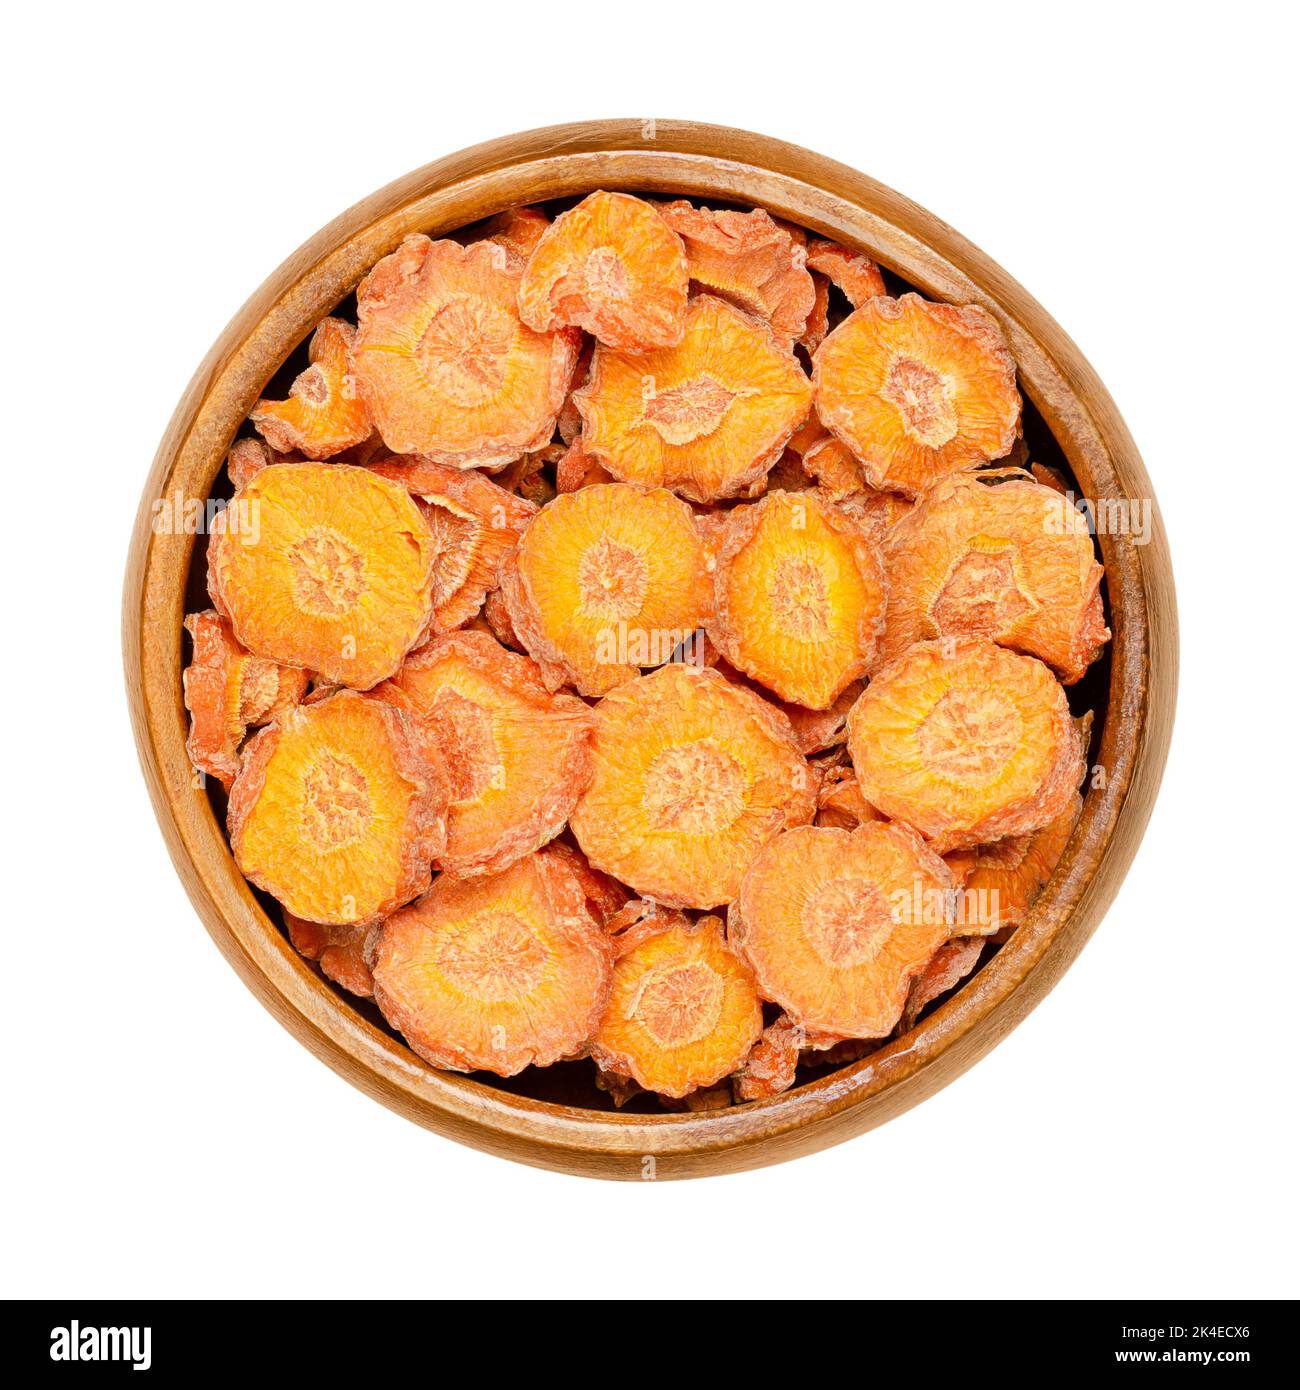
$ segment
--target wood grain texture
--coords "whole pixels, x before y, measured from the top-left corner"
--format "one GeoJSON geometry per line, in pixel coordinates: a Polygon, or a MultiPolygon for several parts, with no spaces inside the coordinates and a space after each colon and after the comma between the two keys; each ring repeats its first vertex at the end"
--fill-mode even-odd
{"type": "Polygon", "coordinates": [[[1081,821],[1052,883],[1007,945],[960,991],[906,1036],[857,1063],[770,1100],[704,1114],[620,1115],[546,1104],[433,1069],[349,1008],[290,947],[239,874],[205,793],[192,785],[181,686],[183,602],[194,537],[153,533],[152,504],[161,496],[207,497],[241,421],[284,359],[380,258],[414,230],[437,236],[506,207],[609,188],[705,197],[757,205],[866,252],[934,299],[982,304],[1000,321],[1018,362],[1022,388],[1049,426],[1087,497],[1152,499],[1152,488],[1137,450],[1106,389],[1066,334],[1013,279],[944,223],[865,175],[800,148],[749,133],[686,122],[615,120],[556,127],[506,137],[436,161],[379,191],[332,222],[285,262],[234,317],[195,374],[165,433],[143,492],[124,585],[124,661],[138,752],[169,851],[194,905],[219,948],[266,1007],[323,1061],[373,1097],[426,1127],[498,1155],[558,1170],[609,1178],[682,1178],[750,1168],[783,1160],[859,1134],[930,1096],[990,1050],[1046,995],[1084,945],[1119,888],[1152,810],[1171,736],[1177,681],[1177,607],[1166,539],[1155,509],[1149,545],[1122,535],[1100,535],[1114,630],[1109,691],[1100,750],[1107,785],[1089,792],[1081,821]]]}

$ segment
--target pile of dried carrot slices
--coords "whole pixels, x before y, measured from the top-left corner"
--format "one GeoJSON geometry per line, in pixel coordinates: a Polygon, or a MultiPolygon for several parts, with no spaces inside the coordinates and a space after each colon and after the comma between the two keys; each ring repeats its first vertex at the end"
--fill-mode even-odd
{"type": "Polygon", "coordinates": [[[792,1086],[799,1068],[858,1058],[912,1024],[1018,926],[1055,867],[1079,814],[1089,732],[1066,698],[1108,641],[1093,535],[1051,471],[1029,463],[1014,358],[986,310],[897,293],[869,257],[770,216],[598,190],[558,215],[523,207],[441,240],[411,235],[361,281],[354,316],[322,320],[285,399],[259,401],[227,461],[234,494],[207,546],[210,610],[191,614],[185,690],[193,765],[226,788],[230,847],[245,877],[281,904],[290,940],[333,982],[373,1001],[414,1050],[435,1067],[504,1075],[588,1057],[604,1092],[692,1110],[758,1100],[792,1086]]]}

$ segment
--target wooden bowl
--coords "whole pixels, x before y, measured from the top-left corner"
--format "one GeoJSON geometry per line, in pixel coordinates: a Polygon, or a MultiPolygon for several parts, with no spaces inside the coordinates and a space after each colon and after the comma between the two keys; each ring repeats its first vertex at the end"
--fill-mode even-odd
{"type": "Polygon", "coordinates": [[[321,318],[348,296],[371,266],[414,230],[438,236],[513,205],[570,197],[601,187],[757,205],[863,251],[928,297],[981,304],[1000,321],[1017,360],[1034,454],[1068,467],[1081,494],[1093,499],[1153,498],[1143,463],[1111,398],[1071,340],[1015,281],[936,217],[858,172],[797,147],[741,131],[682,122],[604,121],[515,134],[441,159],[379,191],[332,222],[274,272],[227,327],[199,368],[168,426],[144,490],[125,581],[125,667],[137,745],[156,811],[178,872],[215,943],[266,1007],[320,1058],[372,1097],[435,1131],[506,1157],[558,1170],[611,1178],[675,1178],[739,1170],[790,1158],[859,1134],[930,1096],[988,1051],[1046,995],[1093,932],[1132,860],[1158,790],[1173,722],[1177,664],[1175,594],[1167,548],[1157,515],[1147,545],[1123,534],[1100,534],[1113,641],[1088,690],[1099,707],[1092,759],[1104,769],[1104,785],[1089,789],[1080,822],[1055,875],[1026,921],[977,975],[905,1037],[860,1060],[764,1102],[699,1115],[602,1112],[595,1093],[582,1104],[559,1103],[526,1075],[511,1088],[432,1069],[414,1056],[371,1009],[340,994],[294,951],[233,863],[217,808],[195,781],[185,749],[187,722],[182,703],[183,615],[205,605],[192,534],[154,534],[154,503],[161,497],[208,498],[247,411],[321,318]]]}

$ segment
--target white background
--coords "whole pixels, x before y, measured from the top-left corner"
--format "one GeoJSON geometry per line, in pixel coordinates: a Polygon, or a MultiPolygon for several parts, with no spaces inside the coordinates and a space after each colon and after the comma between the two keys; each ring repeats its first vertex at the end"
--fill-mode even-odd
{"type": "Polygon", "coordinates": [[[37,8],[7,17],[4,392],[4,993],[3,1292],[12,1295],[490,1296],[1295,1296],[1297,923],[1295,895],[1297,321],[1293,86],[1282,7],[951,5],[462,4],[371,3],[37,8]],[[1108,384],[1144,453],[1173,543],[1184,659],[1176,734],[1163,791],[1134,868],[1095,938],[1048,1001],[988,1058],[921,1108],[856,1141],[776,1169],[691,1183],[619,1185],[555,1176],[484,1156],[412,1127],[331,1074],[261,1009],[207,939],[169,863],[139,773],[125,707],[118,640],[121,574],[139,491],[171,409],[212,340],[252,289],[315,229],[378,186],[439,155],[512,130],[603,115],[691,117],[773,133],[859,167],[930,208],[1008,268],[1066,326],[1108,384]]]}

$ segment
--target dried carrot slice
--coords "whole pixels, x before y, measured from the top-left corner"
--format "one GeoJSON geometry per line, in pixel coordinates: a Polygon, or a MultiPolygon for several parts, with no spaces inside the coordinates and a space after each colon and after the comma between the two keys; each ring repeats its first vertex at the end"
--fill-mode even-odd
{"type": "Polygon", "coordinates": [[[591,1046],[592,1057],[603,1071],[630,1077],[644,1088],[675,1099],[715,1084],[742,1064],[763,1030],[762,1011],[751,971],[726,945],[721,920],[711,916],[692,923],[677,915],[636,927],[619,939],[609,999],[591,1046]]]}
{"type": "Polygon", "coordinates": [[[263,468],[273,463],[296,462],[301,461],[301,456],[294,452],[282,453],[272,448],[262,440],[251,437],[246,437],[236,441],[231,447],[226,464],[228,474],[236,491],[242,488],[263,468]]]}
{"type": "Polygon", "coordinates": [[[504,596],[498,588],[489,592],[485,600],[482,614],[488,628],[503,646],[518,652],[523,652],[523,646],[514,630],[504,596]]]}
{"type": "Polygon", "coordinates": [[[439,746],[450,777],[450,803],[446,846],[438,861],[445,871],[461,875],[497,872],[557,836],[591,777],[594,716],[577,697],[549,693],[533,661],[502,648],[491,636],[480,632],[459,632],[439,637],[410,655],[392,680],[376,692],[379,697],[408,710],[423,727],[425,736],[439,746]]]}
{"type": "Polygon", "coordinates": [[[594,1082],[597,1089],[609,1095],[616,1109],[620,1109],[631,1101],[642,1095],[646,1094],[642,1088],[629,1078],[619,1076],[613,1073],[607,1073],[596,1070],[594,1077],[594,1082]]]}
{"type": "Polygon", "coordinates": [[[419,453],[455,467],[499,467],[549,442],[569,385],[579,346],[579,336],[571,330],[539,335],[519,320],[516,301],[522,267],[518,259],[490,240],[463,247],[453,241],[412,235],[371,271],[358,290],[359,329],[354,348],[355,369],[386,445],[398,454],[419,453]]]}
{"type": "Polygon", "coordinates": [[[827,438],[827,431],[814,412],[804,422],[791,436],[787,445],[787,449],[794,452],[802,459],[808,450],[827,438]]]}
{"type": "Polygon", "coordinates": [[[435,1067],[457,1071],[485,1070],[510,1077],[529,1065],[545,1066],[581,1051],[597,1028],[609,993],[613,951],[609,940],[587,911],[582,885],[563,858],[544,849],[493,875],[474,879],[439,878],[423,899],[386,920],[374,948],[375,1002],[416,1053],[435,1067]]]}
{"type": "MultiPolygon", "coordinates": [[[[716,567],[717,556],[728,530],[730,512],[719,508],[711,508],[696,506],[693,511],[696,528],[704,543],[710,572],[716,567]]],[[[716,649],[712,649],[716,658],[716,649]]],[[[711,661],[705,664],[715,664],[711,661]]]]}
{"type": "MultiPolygon", "coordinates": [[[[651,899],[636,897],[630,897],[622,906],[605,921],[605,928],[611,936],[618,935],[650,918],[656,917],[661,911],[659,905],[651,899]]],[[[663,909],[662,911],[673,917],[679,916],[675,909],[663,909]]]]}
{"type": "Polygon", "coordinates": [[[984,944],[983,938],[974,936],[959,936],[941,945],[922,973],[913,981],[901,1019],[901,1025],[904,1030],[911,1029],[927,1005],[954,988],[974,970],[980,958],[984,944]]]}
{"type": "Polygon", "coordinates": [[[1028,465],[1029,472],[1036,482],[1049,488],[1060,495],[1067,495],[1071,490],[1063,474],[1057,469],[1034,462],[1028,465]]]}
{"type": "Polygon", "coordinates": [[[885,619],[885,576],[878,549],[857,526],[812,494],[777,492],[751,507],[738,507],[730,513],[726,535],[718,552],[715,576],[715,616],[708,626],[711,638],[728,661],[787,701],[822,711],[869,668],[885,619]]]}
{"type": "Polygon", "coordinates": [[[373,996],[373,977],[366,959],[366,945],[375,931],[375,927],[329,926],[307,921],[285,911],[285,923],[292,945],[302,956],[319,963],[322,974],[351,993],[366,998],[373,996]]]}
{"type": "Polygon", "coordinates": [[[230,792],[228,819],[233,854],[245,877],[277,898],[292,915],[325,925],[357,925],[375,922],[429,886],[432,861],[442,853],[446,837],[447,787],[444,773],[424,757],[405,715],[380,702],[346,690],[289,710],[250,741],[230,792]]]}
{"type": "Polygon", "coordinates": [[[762,481],[767,492],[778,491],[800,492],[812,490],[814,484],[804,469],[801,456],[791,448],[787,447],[762,481]]]}
{"type": "Polygon", "coordinates": [[[914,504],[911,500],[897,493],[881,491],[868,487],[842,498],[836,504],[843,513],[851,518],[870,535],[882,542],[890,528],[909,514],[914,504]]]}
{"type": "Polygon", "coordinates": [[[535,250],[551,223],[549,218],[541,208],[524,206],[505,211],[490,219],[484,233],[486,239],[502,246],[522,263],[526,263],[535,250]]]}
{"type": "Polygon", "coordinates": [[[573,394],[583,387],[588,379],[595,346],[594,339],[586,338],[578,356],[570,382],[569,390],[557,420],[557,431],[566,446],[572,445],[581,433],[581,419],[573,394]]]}
{"type": "Polygon", "coordinates": [[[192,717],[186,747],[193,766],[228,786],[240,769],[239,748],[249,728],[269,723],[304,698],[309,680],[308,672],[251,655],[238,643],[228,624],[215,610],[188,615],[184,624],[193,641],[193,656],[182,677],[185,704],[192,717]]]}
{"type": "Polygon", "coordinates": [[[948,937],[953,876],[910,827],[876,821],[851,831],[805,825],[778,836],[752,863],[729,914],[730,939],[753,968],[763,998],[770,999],[806,1028],[842,1038],[884,1038],[899,1020],[911,984],[948,937]]]}
{"type": "Polygon", "coordinates": [[[798,342],[808,354],[813,354],[825,339],[830,328],[829,319],[830,298],[829,293],[830,282],[825,275],[813,273],[814,300],[798,342]]]}
{"type": "Polygon", "coordinates": [[[801,751],[808,756],[826,751],[843,744],[846,740],[848,715],[865,687],[865,682],[855,681],[847,686],[825,710],[814,710],[784,702],[780,706],[790,719],[801,751]]]}
{"type": "Polygon", "coordinates": [[[598,697],[637,674],[638,668],[664,664],[709,615],[712,600],[706,551],[689,508],[671,493],[618,483],[592,486],[559,497],[530,523],[500,576],[513,627],[552,688],[571,680],[582,694],[598,697]]]}
{"type": "Polygon", "coordinates": [[[1109,638],[1099,590],[1104,571],[1096,559],[1087,520],[1053,491],[1020,474],[957,475],[937,485],[886,536],[886,559],[890,582],[890,608],[878,660],[887,662],[915,641],[944,636],[977,635],[1047,662],[1067,685],[1079,680],[1109,638]]]}
{"type": "Polygon", "coordinates": [[[868,257],[827,239],[814,238],[809,241],[806,252],[807,266],[827,277],[845,296],[855,309],[867,300],[888,293],[879,267],[868,257]]]}
{"type": "Polygon", "coordinates": [[[565,453],[565,446],[558,444],[548,444],[537,450],[527,453],[500,472],[498,480],[502,487],[514,492],[539,508],[555,498],[556,490],[548,473],[565,453]]]}
{"type": "Polygon", "coordinates": [[[391,457],[370,465],[373,472],[400,484],[425,505],[425,517],[432,533],[437,554],[432,575],[433,614],[431,631],[436,634],[462,627],[481,610],[486,594],[498,585],[498,566],[538,510],[537,505],[506,490],[476,471],[455,469],[421,457],[391,457]]]}
{"type": "Polygon", "coordinates": [[[729,683],[716,671],[674,664],[620,686],[596,706],[595,769],[591,784],[570,818],[574,834],[591,863],[645,895],[667,904],[709,909],[730,901],[748,864],[760,848],[784,827],[810,821],[816,791],[787,719],[761,698],[729,683]]]}
{"type": "Polygon", "coordinates": [[[712,1087],[695,1090],[680,1098],[659,1095],[658,1099],[662,1107],[670,1112],[704,1113],[729,1108],[734,1103],[730,1086],[724,1082],[712,1087]]]}
{"type": "Polygon", "coordinates": [[[611,475],[585,451],[579,434],[557,464],[556,477],[557,494],[573,492],[592,485],[613,482],[611,475]]]}
{"type": "Polygon", "coordinates": [[[901,1015],[911,982],[948,938],[953,879],[944,862],[907,826],[874,822],[849,831],[808,826],[794,829],[774,839],[753,861],[728,916],[732,942],[753,968],[763,997],[777,1003],[803,1027],[842,1038],[877,1038],[890,1033],[901,1015]]]}
{"type": "Polygon", "coordinates": [[[815,290],[802,245],[764,211],[739,212],[698,209],[684,201],[674,201],[659,208],[664,221],[684,241],[691,280],[709,292],[769,321],[777,338],[787,345],[802,334],[815,304],[815,290]]]}
{"type": "Polygon", "coordinates": [[[430,583],[435,556],[434,541],[423,515],[405,489],[369,470],[349,465],[277,464],[262,469],[236,496],[241,514],[256,517],[255,530],[216,529],[209,546],[208,585],[216,609],[229,619],[237,639],[252,652],[275,661],[312,670],[338,683],[366,690],[391,674],[429,626],[432,609],[430,583]]]}
{"type": "Polygon", "coordinates": [[[332,463],[346,463],[361,467],[369,466],[386,458],[394,456],[384,443],[378,431],[373,431],[366,440],[345,450],[331,458],[332,463]]]}
{"type": "Polygon", "coordinates": [[[370,928],[363,939],[328,946],[323,952],[319,960],[320,969],[324,975],[342,988],[359,997],[370,999],[373,995],[373,976],[365,957],[365,945],[374,929],[370,928]]]}
{"type": "Polygon", "coordinates": [[[640,355],[622,354],[598,346],[587,383],[574,397],[583,422],[584,448],[615,477],[627,482],[669,487],[698,503],[739,495],[761,478],[780,455],[787,440],[808,414],[811,397],[809,381],[793,356],[776,342],[765,324],[713,296],[699,296],[689,302],[685,335],[680,345],[640,355]]]}
{"type": "Polygon", "coordinates": [[[863,681],[854,681],[843,690],[830,705],[823,710],[810,709],[798,704],[776,700],[777,705],[789,719],[801,752],[807,757],[822,752],[843,743],[846,738],[848,713],[866,685],[863,681]]]}
{"type": "Polygon", "coordinates": [[[328,316],[317,326],[309,346],[309,367],[296,378],[285,401],[258,400],[249,416],[269,446],[282,452],[297,451],[310,460],[323,460],[369,439],[373,427],[368,406],[359,395],[351,357],[356,330],[350,323],[328,316]]]}
{"type": "Polygon", "coordinates": [[[789,1090],[794,1083],[805,1039],[804,1028],[783,1013],[774,1023],[765,1028],[759,1040],[735,1075],[732,1082],[735,1100],[739,1103],[762,1099],[789,1090]]]}
{"type": "Polygon", "coordinates": [[[823,1037],[818,1046],[806,1048],[801,1057],[801,1062],[806,1065],[833,1068],[843,1067],[870,1055],[883,1045],[883,1040],[833,1039],[823,1037]]]}
{"type": "Polygon", "coordinates": [[[869,299],[828,336],[815,355],[813,377],[818,413],[824,425],[845,442],[862,463],[869,485],[915,496],[941,478],[1003,456],[1016,438],[1021,402],[1015,379],[1015,363],[996,323],[982,308],[931,303],[912,293],[897,299],[882,295],[869,299]]]}
{"type": "MultiPolygon", "coordinates": [[[[796,435],[801,451],[797,462],[805,481],[792,483],[790,491],[807,487],[809,480],[815,481],[818,497],[834,505],[877,540],[882,540],[887,529],[910,513],[914,503],[899,493],[881,491],[868,485],[861,463],[841,440],[823,432],[810,439],[806,429],[796,435]]],[[[820,420],[815,424],[820,431],[820,420]]]]}
{"type": "Polygon", "coordinates": [[[831,436],[825,436],[806,448],[802,457],[803,467],[810,477],[816,480],[819,490],[828,501],[838,502],[865,491],[867,486],[861,464],[843,442],[831,436]]]}
{"type": "Polygon", "coordinates": [[[840,767],[832,770],[822,782],[818,791],[815,824],[819,826],[853,829],[862,824],[885,819],[863,796],[855,773],[852,768],[840,767]]]}
{"type": "Polygon", "coordinates": [[[588,909],[595,920],[612,935],[611,924],[627,906],[630,898],[629,890],[616,880],[592,867],[582,851],[562,840],[557,840],[548,845],[548,852],[565,860],[582,886],[588,909]]]}
{"type": "Polygon", "coordinates": [[[992,843],[950,853],[944,857],[960,887],[958,929],[972,936],[1004,935],[1018,927],[1056,868],[1081,812],[1083,799],[1076,793],[1064,812],[1040,830],[1027,835],[1009,836],[992,843]]]}
{"type": "Polygon", "coordinates": [[[1027,471],[1032,470],[1033,466],[1030,461],[1029,449],[1023,435],[1023,419],[1018,427],[1016,436],[1007,452],[994,462],[999,468],[1014,468],[1027,471]]]}
{"type": "Polygon", "coordinates": [[[538,332],[549,332],[567,325],[584,329],[610,348],[634,352],[676,345],[684,334],[688,284],[686,253],[681,241],[648,202],[624,193],[597,191],[558,218],[542,236],[525,269],[518,291],[521,319],[538,332]]]}
{"type": "Polygon", "coordinates": [[[848,745],[864,797],[889,817],[917,827],[941,853],[1040,829],[1065,811],[1083,774],[1083,757],[1063,690],[1047,666],[979,638],[958,638],[916,644],[875,674],[849,718],[848,745]]]}

